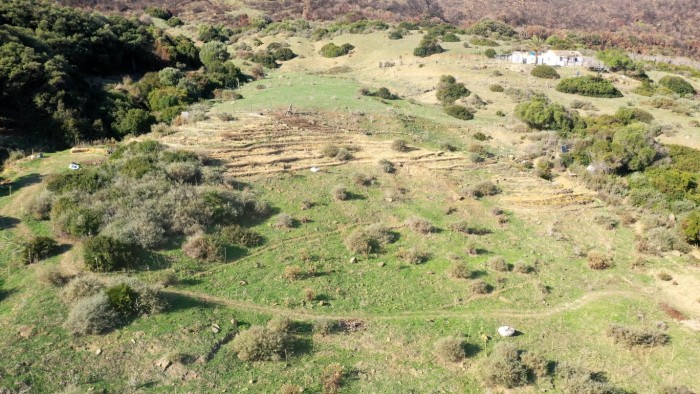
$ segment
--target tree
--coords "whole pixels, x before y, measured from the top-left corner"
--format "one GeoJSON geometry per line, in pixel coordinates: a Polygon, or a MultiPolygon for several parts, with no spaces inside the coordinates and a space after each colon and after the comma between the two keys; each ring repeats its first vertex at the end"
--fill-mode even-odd
{"type": "Polygon", "coordinates": [[[700,243],[700,210],[694,210],[683,220],[681,224],[681,228],[686,240],[691,243],[700,243]]]}
{"type": "Polygon", "coordinates": [[[695,95],[696,91],[694,87],[688,82],[684,79],[680,77],[674,76],[665,76],[659,80],[659,85],[663,86],[667,88],[673,92],[682,96],[691,95],[695,95]]]}
{"type": "Polygon", "coordinates": [[[613,151],[621,161],[621,164],[631,171],[639,171],[644,169],[650,165],[656,157],[657,153],[651,132],[645,124],[641,123],[636,123],[627,126],[617,131],[613,138],[612,147],[613,151]]]}
{"type": "Polygon", "coordinates": [[[438,44],[436,39],[427,37],[424,37],[417,48],[415,48],[413,54],[418,57],[425,57],[444,52],[445,50],[438,44]]]}
{"type": "Polygon", "coordinates": [[[115,121],[112,124],[113,129],[121,136],[132,134],[135,135],[143,134],[149,132],[151,125],[156,121],[149,112],[142,109],[133,108],[131,109],[118,111],[115,121]]]}
{"type": "Polygon", "coordinates": [[[230,56],[225,45],[222,43],[217,41],[205,43],[200,50],[199,56],[201,61],[205,67],[209,68],[213,64],[218,63],[222,63],[228,60],[230,56]]]}
{"type": "Polygon", "coordinates": [[[440,79],[440,81],[437,86],[436,93],[437,99],[444,105],[448,105],[464,97],[468,97],[471,93],[465,86],[463,83],[457,83],[455,78],[450,75],[443,75],[440,79]]]}

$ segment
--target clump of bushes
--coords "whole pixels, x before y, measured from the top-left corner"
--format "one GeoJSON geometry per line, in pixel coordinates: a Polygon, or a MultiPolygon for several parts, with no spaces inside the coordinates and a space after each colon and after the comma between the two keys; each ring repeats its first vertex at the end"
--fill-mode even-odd
{"type": "Polygon", "coordinates": [[[501,189],[493,183],[489,181],[484,181],[474,186],[467,191],[472,197],[476,198],[480,198],[488,196],[492,196],[500,193],[501,189]]]}
{"type": "Polygon", "coordinates": [[[26,264],[31,264],[55,255],[58,251],[58,244],[52,237],[39,236],[32,239],[24,245],[21,251],[22,261],[26,264]]]}
{"type": "Polygon", "coordinates": [[[554,68],[550,66],[546,65],[537,65],[531,70],[531,75],[538,78],[549,79],[558,79],[561,77],[554,68]]]}
{"type": "Polygon", "coordinates": [[[433,351],[436,357],[437,357],[444,362],[459,362],[466,358],[465,344],[465,340],[452,336],[439,339],[434,345],[433,351]]]}
{"type": "Polygon", "coordinates": [[[232,348],[237,354],[238,358],[244,361],[277,361],[281,360],[286,350],[290,349],[290,339],[288,334],[283,331],[276,331],[267,327],[259,326],[252,326],[247,330],[241,332],[232,340],[232,348]]]}
{"type": "Polygon", "coordinates": [[[484,51],[484,55],[488,58],[490,58],[492,59],[496,57],[497,53],[493,48],[489,48],[484,51]]]}
{"type": "Polygon", "coordinates": [[[488,261],[488,267],[493,270],[495,271],[502,272],[507,272],[509,271],[511,267],[510,266],[502,256],[495,256],[488,261]]]}
{"type": "Polygon", "coordinates": [[[380,170],[386,173],[391,174],[395,172],[396,170],[394,164],[390,161],[386,159],[381,159],[378,163],[380,170]]]}
{"type": "Polygon", "coordinates": [[[611,325],[608,330],[608,336],[612,337],[615,343],[620,343],[630,348],[635,347],[652,347],[666,345],[670,340],[669,335],[660,331],[645,329],[635,329],[619,325],[611,325]]]}
{"type": "Polygon", "coordinates": [[[377,90],[373,92],[368,89],[361,89],[361,94],[365,96],[376,97],[386,100],[395,100],[399,98],[398,96],[392,93],[386,87],[382,87],[377,90]]]}
{"type": "Polygon", "coordinates": [[[693,210],[681,223],[681,230],[685,238],[688,242],[696,244],[700,242],[700,210],[693,210]]]}
{"type": "Polygon", "coordinates": [[[457,105],[448,105],[444,107],[444,112],[448,115],[458,119],[468,121],[466,120],[471,120],[475,117],[472,112],[469,108],[463,106],[457,105]]]}
{"type": "Polygon", "coordinates": [[[182,247],[183,252],[189,257],[200,261],[211,262],[221,261],[223,258],[223,245],[221,245],[218,239],[213,236],[201,233],[199,233],[189,237],[182,247]]]}
{"type": "Polygon", "coordinates": [[[104,283],[96,277],[92,275],[87,275],[83,276],[80,276],[71,280],[61,293],[62,298],[68,303],[71,304],[81,299],[93,296],[102,292],[105,287],[104,283]]]}
{"type": "Polygon", "coordinates": [[[320,51],[321,55],[328,58],[332,58],[346,55],[356,47],[348,43],[342,44],[344,45],[338,46],[332,42],[323,46],[320,51]]]}
{"type": "Polygon", "coordinates": [[[381,252],[385,245],[393,242],[395,238],[393,234],[390,231],[379,224],[374,224],[366,227],[357,229],[350,234],[345,240],[345,245],[349,251],[353,253],[367,255],[371,253],[376,253],[381,252]]]}
{"type": "Polygon", "coordinates": [[[694,87],[688,82],[684,79],[680,77],[676,76],[665,76],[658,81],[659,85],[663,86],[675,93],[681,96],[685,96],[687,95],[692,96],[697,93],[694,87]]]}
{"type": "Polygon", "coordinates": [[[64,325],[65,328],[75,335],[79,335],[102,334],[116,327],[119,323],[119,316],[115,310],[111,307],[107,294],[101,293],[78,301],[71,310],[64,325]]]}
{"type": "Polygon", "coordinates": [[[410,151],[410,148],[405,140],[401,139],[397,139],[392,142],[391,146],[392,150],[399,152],[406,152],[410,151]]]}
{"type": "Polygon", "coordinates": [[[435,38],[425,37],[420,42],[418,47],[414,49],[413,54],[418,57],[426,57],[444,52],[446,50],[442,47],[441,47],[435,38]]]}
{"type": "Polygon", "coordinates": [[[601,253],[597,252],[589,252],[587,258],[589,268],[595,270],[604,270],[612,267],[612,263],[609,257],[601,253]]]}
{"type": "Polygon", "coordinates": [[[493,286],[487,283],[482,280],[475,280],[470,284],[469,288],[472,294],[478,295],[482,295],[487,294],[493,291],[493,286]]]}
{"type": "Polygon", "coordinates": [[[519,103],[515,109],[515,114],[518,118],[526,123],[529,127],[541,130],[548,129],[556,130],[563,134],[569,133],[574,130],[583,128],[587,125],[578,115],[575,111],[570,111],[560,104],[550,102],[547,97],[537,95],[526,101],[519,103]]]}
{"type": "Polygon", "coordinates": [[[495,47],[499,46],[498,42],[485,38],[474,37],[476,38],[470,38],[469,43],[472,45],[478,46],[495,47]]]}
{"type": "Polygon", "coordinates": [[[108,272],[125,269],[129,269],[135,266],[137,261],[136,248],[134,245],[126,243],[111,237],[99,235],[88,239],[83,244],[83,255],[84,263],[88,269],[94,272],[108,272]]]}
{"type": "Polygon", "coordinates": [[[437,98],[443,106],[449,105],[464,97],[468,97],[471,93],[465,86],[464,83],[457,83],[455,78],[450,75],[442,75],[437,86],[436,93],[437,98]]]}
{"type": "Polygon", "coordinates": [[[623,96],[621,92],[609,81],[601,77],[593,76],[579,76],[581,77],[576,77],[564,79],[556,86],[556,90],[565,93],[582,95],[583,96],[607,98],[617,98],[623,96]]]}
{"type": "Polygon", "coordinates": [[[353,157],[349,149],[345,147],[339,147],[335,145],[327,145],[321,150],[324,157],[330,158],[334,158],[338,160],[345,161],[349,160],[353,157]]]}
{"type": "Polygon", "coordinates": [[[331,194],[336,201],[343,201],[347,199],[348,198],[348,194],[347,190],[344,186],[340,185],[337,185],[332,189],[331,194]]]}
{"type": "Polygon", "coordinates": [[[229,244],[238,245],[244,247],[254,247],[262,245],[264,241],[264,237],[258,233],[240,226],[240,225],[235,224],[233,225],[225,226],[218,231],[218,235],[221,240],[229,244]]]}
{"type": "Polygon", "coordinates": [[[493,92],[504,92],[505,89],[501,85],[497,84],[493,84],[489,86],[489,90],[493,92]]]}
{"type": "Polygon", "coordinates": [[[521,353],[513,344],[502,342],[496,344],[492,353],[486,360],[484,367],[484,379],[488,385],[509,388],[524,386],[528,383],[528,369],[521,359],[521,353]]]}
{"type": "Polygon", "coordinates": [[[565,392],[577,394],[592,393],[616,393],[623,392],[608,382],[603,373],[594,372],[581,368],[564,364],[557,367],[558,376],[562,381],[562,385],[565,392]]]}
{"type": "Polygon", "coordinates": [[[430,234],[436,230],[432,223],[427,219],[416,216],[411,216],[404,221],[404,225],[411,229],[413,231],[420,234],[430,234]]]}
{"type": "Polygon", "coordinates": [[[420,264],[428,260],[429,254],[421,250],[418,247],[414,246],[410,248],[404,248],[400,249],[397,253],[397,257],[398,257],[405,262],[409,264],[420,264]]]}

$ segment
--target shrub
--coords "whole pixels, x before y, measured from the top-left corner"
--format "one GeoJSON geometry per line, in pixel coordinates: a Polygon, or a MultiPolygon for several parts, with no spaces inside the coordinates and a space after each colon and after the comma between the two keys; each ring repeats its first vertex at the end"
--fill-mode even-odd
{"type": "Polygon", "coordinates": [[[615,218],[611,216],[603,214],[594,217],[594,222],[608,230],[612,230],[618,227],[619,223],[619,221],[615,218]]]}
{"type": "Polygon", "coordinates": [[[489,268],[495,271],[502,272],[507,272],[510,270],[510,266],[503,257],[499,256],[495,256],[489,260],[488,265],[489,268]]]}
{"type": "Polygon", "coordinates": [[[582,76],[580,77],[576,77],[564,79],[557,85],[556,90],[564,93],[577,94],[584,96],[610,98],[617,98],[623,96],[621,92],[609,81],[601,77],[593,76],[582,76]]]}
{"type": "Polygon", "coordinates": [[[450,278],[457,279],[469,279],[473,277],[474,273],[470,270],[466,264],[461,262],[456,262],[448,269],[447,273],[450,278]]]}
{"type": "Polygon", "coordinates": [[[484,378],[487,383],[492,386],[499,386],[507,388],[519,387],[528,383],[528,371],[525,365],[521,362],[519,351],[513,344],[502,342],[495,344],[493,353],[487,358],[484,367],[484,378]]]}
{"type": "Polygon", "coordinates": [[[273,220],[272,226],[279,229],[288,229],[293,227],[294,225],[294,220],[290,215],[283,213],[276,215],[273,220]]]}
{"type": "Polygon", "coordinates": [[[134,317],[138,311],[137,303],[138,295],[131,287],[124,283],[121,283],[105,289],[105,293],[109,300],[110,306],[118,313],[125,318],[134,317]]]}
{"type": "Polygon", "coordinates": [[[488,58],[495,58],[497,54],[497,53],[493,48],[489,48],[484,51],[484,55],[488,58]]]}
{"type": "Polygon", "coordinates": [[[616,388],[607,381],[604,374],[593,372],[580,368],[573,367],[565,364],[557,365],[558,377],[562,380],[564,392],[574,394],[609,394],[622,393],[623,391],[616,388]]]}
{"type": "Polygon", "coordinates": [[[291,265],[289,266],[285,266],[283,273],[283,278],[291,282],[303,278],[303,273],[302,268],[296,265],[291,265]]]}
{"type": "Polygon", "coordinates": [[[521,360],[524,366],[530,371],[537,377],[543,377],[549,374],[549,367],[550,363],[542,356],[536,353],[532,352],[525,352],[520,355],[521,360]]]}
{"type": "Polygon", "coordinates": [[[694,87],[688,82],[684,79],[680,77],[676,76],[665,76],[659,80],[658,84],[667,88],[673,92],[682,96],[689,95],[694,95],[697,93],[694,87]]]}
{"type": "Polygon", "coordinates": [[[48,284],[55,287],[61,287],[67,284],[74,276],[64,273],[58,266],[44,266],[38,268],[36,272],[37,274],[37,279],[41,282],[48,284]]]}
{"type": "Polygon", "coordinates": [[[501,192],[500,188],[491,182],[489,181],[481,182],[470,189],[469,192],[473,197],[478,198],[482,198],[482,197],[495,195],[501,192]]]}
{"type": "Polygon", "coordinates": [[[36,220],[49,220],[53,203],[55,199],[55,195],[51,192],[47,190],[42,190],[31,197],[28,204],[27,209],[28,213],[36,220]]]}
{"type": "Polygon", "coordinates": [[[434,345],[433,352],[442,362],[459,362],[466,358],[465,344],[464,340],[451,336],[450,336],[439,339],[434,345]]]}
{"type": "Polygon", "coordinates": [[[336,201],[343,201],[347,199],[348,198],[348,194],[347,190],[344,186],[340,185],[335,185],[332,190],[331,193],[333,197],[336,201]]]}
{"type": "Polygon", "coordinates": [[[474,117],[473,113],[467,108],[463,106],[457,105],[449,105],[444,107],[445,113],[453,117],[458,119],[467,121],[468,120],[472,120],[474,117]]]}
{"type": "Polygon", "coordinates": [[[82,299],[93,296],[102,292],[106,286],[104,284],[98,277],[91,275],[80,276],[73,279],[68,283],[61,293],[62,297],[66,302],[71,304],[82,299]]]}
{"type": "Polygon", "coordinates": [[[23,262],[26,264],[31,264],[52,256],[58,252],[58,244],[53,238],[42,236],[34,238],[25,244],[21,252],[23,262]]]}
{"type": "Polygon", "coordinates": [[[556,130],[563,134],[585,127],[585,122],[580,118],[576,112],[567,110],[564,106],[554,103],[550,103],[546,97],[542,96],[535,96],[529,100],[518,104],[515,109],[515,115],[530,127],[541,130],[546,129],[556,130]]]}
{"type": "Polygon", "coordinates": [[[368,174],[358,173],[353,176],[353,182],[358,186],[365,186],[365,187],[373,185],[376,179],[374,176],[368,174]]]}
{"type": "Polygon", "coordinates": [[[232,341],[232,348],[237,354],[239,359],[246,361],[276,361],[280,360],[289,346],[289,339],[288,334],[272,330],[268,328],[260,326],[251,326],[249,329],[238,334],[232,341]]]}
{"type": "Polygon", "coordinates": [[[392,142],[391,147],[394,151],[401,152],[406,152],[410,151],[410,149],[406,141],[402,139],[397,139],[392,142]]]}
{"type": "Polygon", "coordinates": [[[325,45],[321,48],[320,53],[323,57],[332,58],[347,55],[350,51],[354,49],[354,46],[348,43],[338,46],[331,42],[325,45]]]}
{"type": "Polygon", "coordinates": [[[648,329],[642,330],[634,329],[618,325],[611,325],[608,330],[608,336],[612,337],[615,343],[620,343],[630,348],[635,347],[652,347],[664,345],[668,343],[670,339],[668,335],[662,332],[648,329]]]}
{"type": "Polygon", "coordinates": [[[97,272],[108,272],[123,269],[128,269],[135,265],[136,256],[135,255],[135,248],[132,244],[128,244],[108,236],[97,236],[86,240],[83,244],[83,252],[84,262],[88,269],[97,272]]]}
{"type": "Polygon", "coordinates": [[[424,262],[430,258],[428,254],[420,250],[415,246],[408,249],[402,248],[397,252],[397,256],[405,262],[409,264],[419,264],[424,262]]]}
{"type": "Polygon", "coordinates": [[[330,335],[336,328],[338,324],[334,321],[326,318],[322,318],[315,321],[313,327],[313,331],[323,336],[330,335]]]}
{"type": "Polygon", "coordinates": [[[517,31],[513,28],[507,24],[503,22],[485,18],[476,23],[466,30],[467,33],[481,36],[486,37],[496,34],[506,37],[512,37],[516,35],[517,31]]]}
{"type": "Polygon", "coordinates": [[[464,97],[468,97],[471,93],[465,86],[463,83],[457,83],[455,78],[450,75],[442,75],[436,89],[436,98],[444,105],[448,105],[464,97]]]}
{"type": "Polygon", "coordinates": [[[541,159],[537,161],[535,166],[535,170],[538,177],[547,180],[551,180],[553,176],[552,172],[553,164],[550,160],[546,159],[541,159]]]}
{"type": "Polygon", "coordinates": [[[258,233],[235,224],[221,228],[218,233],[220,239],[227,243],[245,247],[253,247],[262,245],[264,241],[264,237],[258,233]]]}
{"type": "Polygon", "coordinates": [[[428,234],[433,232],[436,230],[432,223],[428,220],[420,217],[415,216],[411,216],[404,221],[404,225],[408,227],[413,231],[420,234],[428,234]]]}
{"type": "Polygon", "coordinates": [[[471,293],[477,295],[481,295],[490,293],[493,289],[493,287],[489,284],[481,280],[475,280],[469,285],[471,293]]]}
{"type": "Polygon", "coordinates": [[[587,256],[588,264],[589,268],[596,270],[604,270],[612,267],[612,263],[609,257],[603,254],[596,252],[589,252],[587,256]]]}
{"type": "Polygon", "coordinates": [[[424,37],[420,42],[418,47],[414,49],[413,54],[418,57],[427,57],[432,55],[441,53],[445,51],[438,43],[434,38],[424,37]]]}
{"type": "Polygon", "coordinates": [[[217,239],[212,236],[201,233],[197,233],[189,237],[182,247],[183,253],[187,256],[194,259],[206,262],[212,262],[221,261],[223,258],[223,246],[219,243],[217,239]]]}
{"type": "Polygon", "coordinates": [[[85,207],[80,206],[70,208],[55,220],[58,227],[62,233],[75,237],[93,236],[97,234],[102,223],[102,215],[95,210],[85,207]]]}
{"type": "Polygon", "coordinates": [[[442,41],[445,42],[459,42],[460,40],[458,36],[453,33],[445,33],[441,38],[442,41]]]}
{"type": "MultiPolygon", "coordinates": [[[[489,39],[476,37],[470,39],[469,42],[472,45],[478,46],[495,47],[499,46],[498,42],[489,39]]],[[[495,50],[494,53],[495,55],[495,50]]]]}
{"type": "Polygon", "coordinates": [[[632,123],[635,121],[651,124],[655,117],[650,113],[646,111],[639,108],[634,107],[630,108],[626,107],[622,107],[615,113],[614,117],[620,120],[625,125],[632,123]]]}
{"type": "Polygon", "coordinates": [[[350,234],[345,240],[345,245],[351,253],[367,255],[371,253],[377,253],[381,251],[385,245],[394,241],[394,236],[389,231],[379,224],[374,224],[363,228],[357,229],[350,234]]]}
{"type": "Polygon", "coordinates": [[[323,394],[336,394],[340,392],[341,384],[344,377],[345,373],[343,366],[337,363],[335,363],[327,366],[323,369],[321,377],[321,381],[323,389],[323,394]]]}
{"type": "Polygon", "coordinates": [[[485,141],[490,138],[490,137],[485,134],[482,132],[477,132],[471,137],[478,141],[485,141]]]}
{"type": "Polygon", "coordinates": [[[489,86],[489,90],[493,92],[504,92],[505,88],[504,90],[503,86],[497,84],[493,84],[489,86]]]}
{"type": "Polygon", "coordinates": [[[274,332],[281,333],[289,333],[292,331],[294,323],[290,319],[286,317],[282,317],[278,316],[273,318],[267,322],[266,327],[270,330],[274,332]]]}
{"type": "Polygon", "coordinates": [[[531,70],[531,75],[538,78],[549,79],[558,79],[561,77],[554,68],[550,66],[546,65],[537,65],[531,70]]]}
{"type": "Polygon", "coordinates": [[[401,31],[399,30],[394,30],[389,33],[388,38],[392,40],[398,40],[403,38],[403,35],[401,31]]]}
{"type": "Polygon", "coordinates": [[[202,177],[201,167],[197,163],[189,162],[176,162],[168,164],[165,168],[165,172],[170,179],[175,182],[180,183],[196,184],[201,181],[202,177]]]}
{"type": "Polygon", "coordinates": [[[674,278],[671,275],[665,272],[660,272],[657,276],[660,280],[665,281],[670,281],[674,278]]]}
{"type": "Polygon", "coordinates": [[[101,334],[115,328],[120,322],[118,313],[111,306],[107,295],[101,293],[90,297],[80,300],[74,305],[70,311],[64,326],[68,330],[75,335],[101,334]]]}
{"type": "Polygon", "coordinates": [[[687,241],[695,244],[700,243],[700,211],[694,209],[681,223],[681,229],[684,236],[687,241]]]}

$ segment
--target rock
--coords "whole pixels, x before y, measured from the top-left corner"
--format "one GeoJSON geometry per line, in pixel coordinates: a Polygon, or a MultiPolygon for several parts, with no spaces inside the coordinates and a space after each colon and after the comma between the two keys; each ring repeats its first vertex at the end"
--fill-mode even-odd
{"type": "Polygon", "coordinates": [[[162,358],[156,362],[156,366],[160,368],[162,371],[166,371],[172,364],[172,362],[166,358],[162,358]]]}
{"type": "Polygon", "coordinates": [[[195,379],[198,378],[198,374],[193,371],[189,370],[191,371],[186,372],[183,378],[186,381],[190,381],[195,379]]]}
{"type": "Polygon", "coordinates": [[[240,280],[242,281],[239,281],[239,285],[244,286],[248,284],[248,282],[244,280],[240,280]]]}
{"type": "Polygon", "coordinates": [[[35,326],[31,325],[29,326],[21,326],[19,329],[19,333],[20,337],[25,338],[25,339],[31,337],[33,333],[34,327],[35,326]]]}
{"type": "Polygon", "coordinates": [[[497,329],[497,330],[499,334],[500,335],[504,337],[509,337],[514,335],[516,330],[514,328],[507,326],[502,326],[497,329]]]}
{"type": "Polygon", "coordinates": [[[674,250],[670,252],[671,255],[675,257],[681,257],[681,252],[677,250],[674,250]]]}
{"type": "Polygon", "coordinates": [[[211,331],[216,334],[218,334],[221,330],[220,326],[217,324],[212,324],[211,327],[211,331]]]}
{"type": "Polygon", "coordinates": [[[352,257],[350,260],[350,263],[353,264],[357,263],[357,259],[356,257],[352,257]]]}
{"type": "Polygon", "coordinates": [[[328,304],[324,301],[322,300],[320,301],[319,301],[318,305],[320,306],[324,306],[328,304]]]}
{"type": "Polygon", "coordinates": [[[232,318],[230,321],[230,322],[233,327],[237,327],[237,322],[235,318],[232,318]]]}
{"type": "Polygon", "coordinates": [[[429,275],[433,275],[436,274],[432,271],[427,271],[426,274],[429,275]]]}
{"type": "Polygon", "coordinates": [[[385,262],[380,262],[376,265],[379,267],[384,267],[386,265],[385,262]]]}
{"type": "Polygon", "coordinates": [[[102,350],[103,349],[99,348],[95,351],[95,354],[99,356],[100,355],[102,354],[102,350]]]}

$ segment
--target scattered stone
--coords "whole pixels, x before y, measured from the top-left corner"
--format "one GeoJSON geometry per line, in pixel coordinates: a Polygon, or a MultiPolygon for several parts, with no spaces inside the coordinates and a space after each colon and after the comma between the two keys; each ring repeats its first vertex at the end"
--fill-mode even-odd
{"type": "Polygon", "coordinates": [[[237,322],[235,318],[232,318],[230,321],[230,322],[233,327],[237,327],[237,322]]]}
{"type": "Polygon", "coordinates": [[[324,301],[322,300],[320,301],[319,301],[318,305],[320,306],[324,306],[328,304],[324,301]]]}
{"type": "Polygon", "coordinates": [[[350,263],[353,264],[357,263],[357,259],[356,257],[352,257],[350,260],[350,263]]]}
{"type": "Polygon", "coordinates": [[[248,282],[244,280],[240,280],[242,281],[239,281],[239,285],[244,286],[248,284],[248,282]]]}
{"type": "Polygon", "coordinates": [[[183,377],[183,379],[186,381],[190,381],[195,379],[198,378],[198,374],[193,371],[189,370],[183,377]]]}
{"type": "Polygon", "coordinates": [[[429,275],[433,275],[436,274],[432,271],[427,271],[426,274],[429,275]]]}
{"type": "Polygon", "coordinates": [[[380,262],[376,265],[379,267],[384,267],[386,265],[385,262],[380,262]]]}
{"type": "Polygon", "coordinates": [[[102,354],[102,350],[103,349],[99,348],[95,351],[95,354],[99,356],[100,355],[102,354]]]}
{"type": "Polygon", "coordinates": [[[19,333],[20,337],[25,338],[25,339],[31,337],[33,334],[34,326],[32,325],[28,326],[21,326],[19,329],[19,333]]]}
{"type": "Polygon", "coordinates": [[[162,371],[166,371],[172,364],[172,362],[166,358],[164,357],[162,358],[156,362],[156,366],[160,368],[162,371]]]}
{"type": "Polygon", "coordinates": [[[218,334],[221,330],[220,326],[217,324],[212,324],[211,327],[211,331],[216,334],[218,334]]]}

